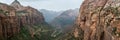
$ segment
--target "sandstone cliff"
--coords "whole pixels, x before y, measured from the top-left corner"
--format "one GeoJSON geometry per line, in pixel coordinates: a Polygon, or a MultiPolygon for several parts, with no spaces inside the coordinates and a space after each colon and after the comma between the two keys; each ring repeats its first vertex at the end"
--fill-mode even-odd
{"type": "Polygon", "coordinates": [[[80,13],[77,19],[76,20],[75,28],[74,29],[74,33],[73,33],[75,38],[78,40],[120,40],[119,38],[120,34],[119,35],[120,31],[119,29],[120,25],[119,27],[120,23],[120,9],[119,11],[120,7],[120,1],[118,0],[84,0],[84,1],[81,6],[80,9],[80,13]]]}
{"type": "Polygon", "coordinates": [[[44,18],[41,12],[40,12],[36,9],[33,8],[29,6],[25,7],[20,4],[17,0],[15,0],[11,5],[7,5],[7,4],[0,3],[0,40],[9,40],[7,39],[12,40],[35,40],[46,39],[47,40],[48,38],[49,37],[45,37],[41,35],[47,35],[48,31],[50,35],[50,33],[51,29],[48,24],[44,21],[44,18]]]}
{"type": "Polygon", "coordinates": [[[8,38],[15,34],[19,32],[20,28],[18,21],[18,20],[15,13],[16,11],[14,8],[5,4],[0,3],[0,40],[4,39],[3,38],[3,37],[8,38]]]}

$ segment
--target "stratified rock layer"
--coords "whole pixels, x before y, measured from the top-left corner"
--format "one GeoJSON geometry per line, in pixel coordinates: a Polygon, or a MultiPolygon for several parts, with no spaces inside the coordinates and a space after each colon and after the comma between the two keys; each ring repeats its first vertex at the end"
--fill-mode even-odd
{"type": "Polygon", "coordinates": [[[75,38],[79,40],[120,40],[119,38],[120,34],[119,35],[120,31],[119,29],[120,25],[119,27],[120,23],[120,9],[119,11],[120,7],[120,1],[118,0],[84,0],[84,2],[82,4],[80,8],[80,13],[76,21],[76,25],[75,23],[76,27],[74,29],[74,33],[73,33],[75,38]]]}
{"type": "Polygon", "coordinates": [[[44,17],[43,17],[42,13],[41,13],[37,10],[33,8],[28,6],[26,7],[23,6],[16,0],[10,5],[5,4],[1,3],[0,4],[0,40],[7,40],[16,35],[20,33],[21,29],[25,27],[27,31],[28,30],[30,33],[31,37],[33,37],[34,33],[36,30],[35,28],[38,28],[34,26],[39,25],[41,25],[47,23],[44,21],[44,17]]]}
{"type": "Polygon", "coordinates": [[[15,34],[19,32],[20,28],[17,17],[16,16],[16,12],[15,14],[16,10],[14,8],[5,4],[0,3],[0,40],[4,39],[3,38],[3,37],[8,38],[15,34]]]}

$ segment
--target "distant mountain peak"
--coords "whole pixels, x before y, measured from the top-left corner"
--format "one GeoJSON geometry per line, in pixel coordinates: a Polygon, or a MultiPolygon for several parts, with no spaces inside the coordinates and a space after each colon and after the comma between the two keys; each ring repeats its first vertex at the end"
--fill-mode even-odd
{"type": "Polygon", "coordinates": [[[14,0],[16,1],[18,0],[14,0]]]}
{"type": "Polygon", "coordinates": [[[14,0],[11,4],[11,6],[15,7],[16,9],[20,9],[21,6],[22,8],[22,6],[18,0],[14,0]]]}
{"type": "Polygon", "coordinates": [[[14,0],[11,5],[14,5],[12,4],[17,5],[15,4],[21,5],[19,1],[18,0],[14,0]]]}

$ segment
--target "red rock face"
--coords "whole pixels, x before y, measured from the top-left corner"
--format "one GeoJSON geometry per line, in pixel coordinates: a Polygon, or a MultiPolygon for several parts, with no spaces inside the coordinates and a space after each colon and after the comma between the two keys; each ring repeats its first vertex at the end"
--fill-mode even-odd
{"type": "Polygon", "coordinates": [[[24,26],[24,24],[27,25],[25,24],[29,25],[33,25],[40,24],[45,22],[44,19],[45,18],[41,15],[43,14],[41,13],[35,9],[31,7],[23,7],[23,9],[22,10],[18,10],[17,13],[20,18],[21,21],[24,26]],[[21,13],[22,12],[24,13],[21,13]]]}
{"type": "Polygon", "coordinates": [[[8,38],[17,33],[18,33],[20,28],[19,29],[19,24],[16,16],[15,13],[16,12],[14,8],[5,4],[0,3],[0,39],[2,40],[4,38],[2,37],[8,38]]]}
{"type": "Polygon", "coordinates": [[[16,9],[16,14],[18,18],[20,25],[20,27],[26,27],[26,25],[32,37],[33,35],[33,33],[35,29],[34,28],[35,25],[44,24],[45,23],[44,18],[42,14],[42,12],[41,14],[38,10],[28,6],[26,7],[22,6],[18,1],[15,1],[10,5],[16,9]]]}
{"type": "Polygon", "coordinates": [[[35,9],[31,7],[27,6],[29,7],[25,7],[21,5],[19,4],[21,3],[19,3],[15,1],[16,2],[13,2],[10,6],[5,4],[0,3],[0,40],[7,39],[14,35],[20,33],[18,32],[22,30],[19,30],[22,28],[20,27],[28,26],[28,30],[31,32],[31,36],[33,31],[34,28],[31,28],[35,26],[33,25],[44,24],[45,23],[44,18],[42,14],[43,13],[41,13],[35,9]]]}
{"type": "Polygon", "coordinates": [[[18,20],[19,18],[20,27],[24,27],[29,26],[27,27],[30,32],[31,36],[33,36],[33,31],[34,33],[33,29],[34,31],[34,25],[44,24],[45,23],[44,18],[42,14],[43,13],[41,13],[35,9],[31,7],[23,7],[23,9],[19,10],[15,9],[17,10],[17,16],[19,17],[18,20]]]}
{"type": "Polygon", "coordinates": [[[114,26],[116,29],[116,31],[114,31],[119,33],[119,24],[120,26],[119,21],[119,15],[120,17],[119,12],[119,6],[118,6],[120,1],[118,0],[113,0],[115,1],[109,0],[84,0],[84,1],[80,8],[80,13],[76,21],[77,28],[76,26],[74,34],[76,36],[74,37],[83,38],[82,40],[120,40],[119,37],[115,38],[117,37],[113,34],[114,26]],[[78,34],[82,33],[78,31],[81,31],[77,29],[81,29],[83,32],[84,30],[83,34],[80,34],[85,36],[79,36],[78,34]]]}

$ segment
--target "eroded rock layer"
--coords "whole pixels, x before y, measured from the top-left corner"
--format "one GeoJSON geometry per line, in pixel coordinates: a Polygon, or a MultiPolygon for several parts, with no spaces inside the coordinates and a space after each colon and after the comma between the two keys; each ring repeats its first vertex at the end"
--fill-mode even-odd
{"type": "Polygon", "coordinates": [[[14,8],[5,4],[0,3],[0,39],[2,40],[4,38],[2,37],[8,38],[15,34],[16,33],[18,33],[20,29],[20,27],[18,21],[18,20],[15,13],[16,11],[14,8]]]}
{"type": "Polygon", "coordinates": [[[76,25],[75,23],[76,27],[74,29],[74,33],[73,33],[75,38],[79,40],[120,40],[119,38],[120,34],[119,35],[120,31],[119,29],[120,25],[119,27],[120,23],[120,1],[118,0],[84,0],[84,2],[82,4],[80,8],[80,13],[76,21],[76,25]]]}
{"type": "MultiPolygon", "coordinates": [[[[32,37],[35,35],[35,31],[39,29],[34,29],[37,28],[39,28],[40,29],[41,28],[37,26],[40,25],[41,27],[41,25],[46,23],[44,20],[44,18],[42,14],[42,12],[41,14],[38,10],[28,6],[26,7],[23,6],[16,0],[10,5],[5,4],[1,3],[0,4],[0,40],[6,40],[10,39],[8,40],[12,39],[10,38],[17,35],[21,33],[19,32],[22,32],[22,28],[26,28],[26,30],[28,30],[30,34],[31,38],[32,37]]],[[[19,38],[18,40],[20,40],[19,38]]]]}

